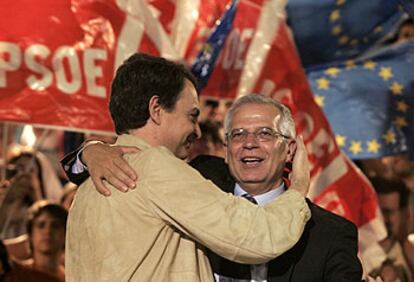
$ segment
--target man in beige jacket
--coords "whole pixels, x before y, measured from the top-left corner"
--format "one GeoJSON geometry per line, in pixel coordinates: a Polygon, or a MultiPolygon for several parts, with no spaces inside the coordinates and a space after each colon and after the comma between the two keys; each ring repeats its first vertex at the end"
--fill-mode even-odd
{"type": "MultiPolygon", "coordinates": [[[[223,257],[241,263],[256,264],[265,262],[285,252],[297,242],[310,215],[304,196],[307,192],[309,184],[309,167],[302,138],[297,138],[297,151],[294,159],[291,189],[266,206],[256,206],[246,200],[221,191],[184,162],[192,142],[201,135],[198,123],[199,108],[195,80],[189,71],[182,66],[163,59],[141,54],[134,54],[118,70],[112,86],[110,110],[118,136],[117,145],[138,147],[140,153],[124,156],[139,176],[138,188],[126,194],[111,187],[112,197],[103,197],[94,189],[90,178],[80,187],[69,214],[66,248],[66,280],[71,281],[213,281],[213,275],[202,244],[223,257]]],[[[271,161],[264,157],[263,162],[271,161]]]]}

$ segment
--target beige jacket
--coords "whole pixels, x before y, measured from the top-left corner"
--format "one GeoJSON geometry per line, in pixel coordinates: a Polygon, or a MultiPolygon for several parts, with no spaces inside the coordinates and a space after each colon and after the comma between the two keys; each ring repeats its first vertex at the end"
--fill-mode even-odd
{"type": "Polygon", "coordinates": [[[142,151],[138,154],[126,155],[128,162],[135,168],[139,178],[136,189],[123,194],[112,187],[112,197],[104,197],[97,192],[89,178],[79,189],[69,214],[66,243],[66,282],[94,281],[213,281],[213,276],[208,260],[203,251],[202,244],[220,255],[236,262],[252,264],[263,263],[281,254],[293,246],[299,239],[306,222],[310,217],[310,212],[303,196],[295,191],[288,191],[271,203],[262,207],[254,205],[244,199],[221,191],[183,161],[178,159],[164,147],[151,147],[141,139],[128,135],[120,135],[116,144],[139,147],[142,151]]]}

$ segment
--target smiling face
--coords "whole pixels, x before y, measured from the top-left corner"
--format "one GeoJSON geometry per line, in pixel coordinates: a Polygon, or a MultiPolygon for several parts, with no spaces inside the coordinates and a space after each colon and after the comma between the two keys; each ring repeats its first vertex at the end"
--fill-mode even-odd
{"type": "Polygon", "coordinates": [[[199,103],[197,93],[192,83],[186,79],[184,88],[179,97],[173,111],[167,111],[163,110],[164,114],[163,115],[162,126],[161,131],[163,135],[163,145],[169,149],[175,156],[181,159],[185,159],[189,155],[189,151],[193,142],[202,135],[198,123],[198,117],[200,112],[199,107],[199,103]]]}
{"type": "Polygon", "coordinates": [[[46,254],[56,254],[63,251],[65,239],[65,226],[58,219],[46,212],[42,212],[38,217],[34,219],[33,224],[31,238],[33,248],[35,252],[46,254]]]}
{"type": "MultiPolygon", "coordinates": [[[[286,139],[278,135],[271,141],[260,141],[252,134],[248,134],[245,140],[240,142],[233,142],[227,138],[226,155],[226,160],[233,176],[243,189],[253,195],[259,195],[278,187],[282,182],[282,176],[286,161],[291,160],[295,146],[294,141],[286,139]]],[[[234,111],[233,117],[230,126],[230,131],[237,129],[244,129],[251,133],[255,132],[259,128],[265,127],[274,129],[276,132],[280,132],[279,128],[280,116],[280,112],[275,106],[264,104],[253,104],[252,103],[242,105],[234,111]]]]}

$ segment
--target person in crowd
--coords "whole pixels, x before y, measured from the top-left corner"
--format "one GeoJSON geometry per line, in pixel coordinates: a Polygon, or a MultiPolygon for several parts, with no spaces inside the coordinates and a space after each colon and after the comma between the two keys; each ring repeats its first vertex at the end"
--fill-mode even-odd
{"type": "Polygon", "coordinates": [[[398,42],[409,40],[414,40],[414,23],[412,19],[413,18],[408,18],[401,24],[398,31],[397,38],[398,42]]]}
{"type": "Polygon", "coordinates": [[[401,219],[402,221],[400,225],[401,229],[398,235],[400,241],[404,241],[409,235],[414,236],[414,162],[409,159],[408,153],[402,153],[400,154],[385,156],[380,158],[363,160],[358,163],[365,174],[369,177],[379,177],[389,179],[391,180],[396,179],[404,183],[410,192],[408,198],[408,204],[401,212],[402,214],[401,219]]]}
{"type": "Polygon", "coordinates": [[[408,205],[404,205],[404,210],[402,210],[402,218],[401,229],[399,235],[400,240],[405,240],[410,233],[414,235],[414,163],[409,157],[407,153],[383,157],[382,161],[387,168],[391,171],[391,179],[398,179],[403,182],[409,191],[408,200],[408,205]]]}
{"type": "Polygon", "coordinates": [[[26,234],[27,212],[28,208],[36,201],[42,199],[42,195],[37,174],[34,170],[27,171],[19,167],[15,169],[14,175],[9,180],[6,194],[0,208],[0,227],[1,229],[0,238],[5,239],[15,238],[22,235],[26,234]]]}
{"type": "Polygon", "coordinates": [[[373,271],[373,274],[381,278],[383,282],[405,282],[409,281],[404,270],[401,266],[396,265],[392,260],[388,259],[386,259],[378,269],[373,271]]]}
{"type": "Polygon", "coordinates": [[[64,267],[62,263],[65,247],[65,236],[67,216],[67,211],[61,206],[57,204],[53,204],[45,200],[42,200],[35,203],[31,206],[28,212],[27,232],[29,237],[29,241],[32,253],[32,258],[22,263],[27,267],[42,272],[55,277],[61,281],[65,281],[64,267]]]}
{"type": "Polygon", "coordinates": [[[37,182],[38,180],[41,198],[50,200],[56,202],[60,200],[62,193],[62,186],[56,171],[51,162],[44,154],[38,151],[35,152],[31,151],[24,150],[20,148],[12,148],[11,151],[12,151],[10,160],[8,161],[9,171],[11,175],[18,172],[32,172],[36,177],[37,182]]]}
{"type": "Polygon", "coordinates": [[[7,163],[6,176],[8,180],[3,201],[0,207],[0,238],[7,239],[18,237],[26,233],[26,221],[27,210],[36,200],[47,199],[54,201],[59,201],[62,193],[62,187],[57,175],[50,162],[42,153],[38,152],[25,151],[17,147],[11,148],[11,155],[7,163]]]}
{"type": "Polygon", "coordinates": [[[223,157],[224,155],[223,139],[220,135],[220,127],[218,123],[209,121],[200,122],[201,137],[195,140],[191,148],[188,158],[188,160],[192,160],[199,155],[209,155],[223,157]]]}
{"type": "MultiPolygon", "coordinates": [[[[290,111],[286,106],[270,98],[259,95],[248,95],[235,101],[228,113],[225,121],[226,143],[226,161],[221,158],[209,156],[200,156],[192,161],[191,165],[199,171],[205,177],[211,180],[224,191],[239,196],[249,195],[250,200],[259,205],[263,205],[284,193],[288,187],[286,179],[282,178],[287,162],[290,162],[294,149],[295,126],[290,111]]],[[[210,251],[209,258],[217,281],[302,281],[306,282],[341,281],[360,281],[362,276],[361,264],[357,256],[357,231],[354,224],[315,205],[308,201],[312,215],[299,242],[289,251],[268,263],[256,265],[245,265],[232,262],[210,251]]],[[[121,148],[98,145],[87,147],[82,158],[88,163],[92,173],[101,173],[107,169],[103,166],[108,160],[102,161],[104,157],[111,158],[113,153],[121,148]],[[100,160],[86,160],[96,155],[100,155],[100,160]]],[[[77,181],[82,181],[69,168],[80,164],[64,162],[69,178],[75,177],[77,181]]],[[[109,170],[121,173],[118,168],[114,166],[109,170]]],[[[123,161],[119,154],[117,162],[123,161]]],[[[195,185],[193,189],[199,188],[195,185]]],[[[141,188],[139,184],[137,189],[141,188]]]]}
{"type": "MultiPolygon", "coordinates": [[[[116,145],[137,147],[141,152],[128,155],[128,163],[140,173],[139,188],[125,194],[112,188],[113,197],[105,198],[96,191],[90,179],[80,186],[69,213],[67,238],[66,261],[67,281],[100,281],[104,280],[157,281],[211,281],[213,275],[202,245],[206,246],[226,258],[243,263],[262,263],[285,252],[297,242],[309,217],[309,209],[304,198],[309,186],[309,166],[302,138],[296,138],[297,150],[294,158],[290,190],[261,208],[244,199],[224,193],[204,178],[184,161],[194,140],[200,136],[200,130],[198,124],[199,106],[195,80],[191,73],[183,66],[158,57],[142,54],[134,54],[120,66],[113,81],[109,108],[118,136],[116,145]]],[[[279,139],[274,139],[273,143],[287,154],[288,146],[279,139]]],[[[259,163],[269,166],[270,160],[263,157],[259,163]]]]}
{"type": "Polygon", "coordinates": [[[218,122],[222,121],[222,115],[219,101],[214,99],[207,99],[203,101],[202,100],[202,104],[200,116],[200,120],[203,122],[205,121],[214,122],[218,122]]]}
{"type": "Polygon", "coordinates": [[[413,246],[405,237],[402,242],[399,235],[401,228],[402,217],[408,201],[408,190],[404,182],[394,179],[389,179],[378,177],[370,179],[377,193],[380,208],[382,212],[387,230],[388,235],[380,244],[384,252],[386,258],[393,262],[396,267],[400,269],[406,280],[411,282],[414,281],[412,260],[414,256],[412,250],[413,246]]]}
{"type": "Polygon", "coordinates": [[[14,260],[10,258],[6,247],[0,239],[0,281],[5,282],[57,282],[62,281],[56,277],[29,267],[27,267],[14,260]]]}

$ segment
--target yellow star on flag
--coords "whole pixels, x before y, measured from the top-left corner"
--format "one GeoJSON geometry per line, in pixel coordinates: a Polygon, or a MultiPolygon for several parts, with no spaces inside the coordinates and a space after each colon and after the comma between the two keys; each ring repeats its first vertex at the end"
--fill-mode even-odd
{"type": "Polygon", "coordinates": [[[361,142],[359,141],[352,140],[351,143],[351,147],[350,145],[349,149],[354,155],[360,154],[358,153],[362,152],[361,142]]]}
{"type": "Polygon", "coordinates": [[[354,46],[358,45],[359,44],[359,40],[357,39],[352,39],[350,42],[351,45],[354,46]]]}
{"type": "Polygon", "coordinates": [[[317,105],[321,107],[322,109],[325,105],[325,97],[320,95],[315,95],[314,99],[317,105]]]}
{"type": "Polygon", "coordinates": [[[372,70],[376,67],[376,63],[374,61],[370,60],[365,62],[364,63],[363,67],[366,69],[372,70]]]}
{"type": "Polygon", "coordinates": [[[401,127],[405,127],[409,125],[408,124],[405,118],[401,116],[397,116],[394,120],[393,123],[397,125],[397,126],[401,128],[401,127]]]}
{"type": "Polygon", "coordinates": [[[347,0],[337,0],[336,2],[337,6],[339,6],[343,5],[346,1],[347,0]]]}
{"type": "Polygon", "coordinates": [[[381,67],[381,69],[379,73],[377,74],[386,81],[393,77],[392,69],[389,67],[381,67]]]}
{"type": "Polygon", "coordinates": [[[325,69],[325,74],[329,75],[333,77],[335,77],[340,73],[340,69],[335,67],[332,67],[328,68],[326,71],[325,69]]]}
{"type": "Polygon", "coordinates": [[[211,53],[212,51],[212,45],[208,43],[204,44],[202,48],[204,53],[211,53]]]}
{"type": "Polygon", "coordinates": [[[330,15],[330,21],[333,22],[339,19],[340,17],[340,12],[337,8],[337,10],[332,11],[330,15]]]}
{"type": "Polygon", "coordinates": [[[378,27],[374,28],[374,33],[379,33],[383,31],[383,28],[380,26],[376,26],[378,27]]]}
{"type": "Polygon", "coordinates": [[[323,78],[321,78],[317,80],[318,88],[318,89],[322,89],[325,90],[329,89],[330,81],[322,77],[323,78]]]}
{"type": "Polygon", "coordinates": [[[378,152],[381,147],[381,145],[376,141],[378,140],[374,139],[372,140],[371,140],[367,142],[368,152],[373,153],[378,153],[378,152]]]}
{"type": "Polygon", "coordinates": [[[354,60],[349,60],[345,61],[346,68],[349,69],[355,68],[356,65],[355,64],[354,60]]]}
{"type": "Polygon", "coordinates": [[[403,85],[401,85],[401,84],[397,82],[393,82],[393,83],[389,89],[390,89],[394,96],[395,95],[402,95],[403,89],[403,85]]]}
{"type": "Polygon", "coordinates": [[[396,137],[395,133],[390,130],[388,130],[387,133],[382,136],[385,141],[387,144],[396,143],[396,137]]]}
{"type": "Polygon", "coordinates": [[[341,36],[339,39],[339,43],[340,45],[344,45],[348,43],[349,41],[349,37],[345,35],[341,36]]]}
{"type": "Polygon", "coordinates": [[[346,137],[342,135],[337,134],[335,137],[336,141],[338,145],[338,146],[343,147],[345,146],[346,142],[346,137]]]}
{"type": "Polygon", "coordinates": [[[403,101],[397,101],[397,110],[403,112],[407,112],[408,108],[409,108],[408,104],[403,101]]]}
{"type": "Polygon", "coordinates": [[[337,35],[341,33],[342,31],[342,29],[340,25],[337,25],[333,27],[331,31],[331,32],[333,35],[337,35]]]}

